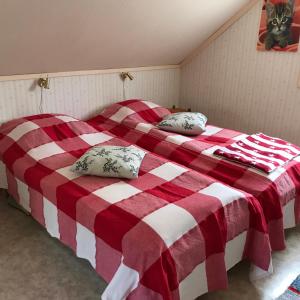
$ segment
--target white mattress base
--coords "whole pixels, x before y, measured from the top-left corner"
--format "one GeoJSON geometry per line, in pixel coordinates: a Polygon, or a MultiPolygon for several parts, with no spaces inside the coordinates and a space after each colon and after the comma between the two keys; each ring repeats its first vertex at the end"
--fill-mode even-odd
{"type": "Polygon", "coordinates": [[[295,199],[293,199],[287,203],[283,208],[283,217],[284,227],[285,229],[292,228],[296,227],[295,212],[295,199]]]}
{"type": "Polygon", "coordinates": [[[6,189],[8,188],[7,179],[6,172],[6,168],[3,162],[1,160],[0,163],[0,189],[6,189]]]}

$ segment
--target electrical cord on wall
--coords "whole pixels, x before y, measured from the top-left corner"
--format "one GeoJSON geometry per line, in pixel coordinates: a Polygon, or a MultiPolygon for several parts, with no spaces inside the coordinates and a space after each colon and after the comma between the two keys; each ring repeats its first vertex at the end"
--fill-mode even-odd
{"type": "Polygon", "coordinates": [[[44,97],[43,90],[45,89],[49,89],[50,87],[50,81],[48,76],[48,74],[46,78],[39,78],[37,82],[37,84],[40,88],[41,89],[40,93],[40,97],[39,110],[40,114],[44,113],[44,97]]]}
{"type": "Polygon", "coordinates": [[[123,80],[123,100],[124,100],[128,99],[126,97],[126,91],[125,80],[123,80]]]}
{"type": "Polygon", "coordinates": [[[45,88],[41,87],[40,90],[41,90],[40,95],[39,111],[40,114],[43,114],[44,110],[43,108],[44,104],[43,93],[43,89],[45,88]]]}
{"type": "Polygon", "coordinates": [[[131,73],[127,72],[121,72],[120,75],[121,79],[123,82],[123,100],[126,100],[127,99],[126,94],[126,87],[125,83],[126,79],[130,79],[131,82],[134,78],[131,73]]]}

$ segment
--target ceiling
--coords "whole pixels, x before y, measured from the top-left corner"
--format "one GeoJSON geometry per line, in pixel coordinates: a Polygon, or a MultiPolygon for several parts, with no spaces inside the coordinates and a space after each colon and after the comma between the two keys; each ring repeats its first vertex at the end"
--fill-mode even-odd
{"type": "Polygon", "coordinates": [[[250,0],[117,0],[53,0],[49,1],[41,0],[0,0],[0,75],[5,75],[82,70],[178,64],[250,0]]]}

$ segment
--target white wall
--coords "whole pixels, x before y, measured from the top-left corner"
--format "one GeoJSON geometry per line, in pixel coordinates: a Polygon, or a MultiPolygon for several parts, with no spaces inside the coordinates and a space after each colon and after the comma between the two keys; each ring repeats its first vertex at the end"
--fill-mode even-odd
{"type": "Polygon", "coordinates": [[[205,39],[250,0],[243,0],[136,0],[53,0],[49,1],[33,0],[0,0],[0,35],[1,39],[0,56],[0,75],[5,75],[86,70],[91,70],[177,64],[182,60],[205,39]]]}
{"type": "MultiPolygon", "coordinates": [[[[300,144],[300,127],[299,123],[300,103],[300,89],[296,87],[300,69],[300,53],[268,53],[256,51],[256,43],[261,10],[261,4],[259,3],[189,64],[182,68],[181,72],[177,69],[169,69],[133,72],[135,80],[127,83],[127,98],[141,98],[155,101],[160,104],[167,107],[180,102],[181,106],[204,112],[209,118],[210,123],[251,133],[261,131],[271,135],[278,136],[300,144]]],[[[119,74],[107,74],[56,78],[51,80],[51,89],[43,94],[45,101],[44,112],[65,113],[80,118],[87,118],[109,104],[123,99],[123,89],[119,74]]],[[[38,109],[40,98],[40,89],[35,87],[32,79],[7,82],[0,82],[0,122],[14,118],[39,113],[38,109]]]]}
{"type": "MultiPolygon", "coordinates": [[[[123,100],[123,85],[117,72],[112,74],[106,74],[82,76],[52,78],[50,84],[50,90],[44,90],[44,112],[49,113],[63,113],[71,115],[75,117],[84,119],[94,114],[110,103],[123,100]]],[[[142,98],[148,100],[152,100],[164,106],[170,107],[172,104],[178,105],[180,80],[180,69],[163,69],[158,70],[131,72],[134,77],[134,81],[126,81],[125,89],[127,99],[134,98],[142,98]]],[[[40,93],[40,89],[34,80],[19,80],[15,81],[0,82],[0,123],[15,118],[39,113],[40,93]]]]}
{"type": "Polygon", "coordinates": [[[300,53],[292,53],[256,52],[256,46],[261,10],[261,3],[258,4],[214,42],[189,64],[182,68],[181,75],[181,93],[180,100],[181,106],[191,107],[195,110],[204,112],[208,116],[211,123],[251,133],[261,131],[271,135],[279,136],[296,143],[300,144],[300,89],[296,87],[300,69],[300,53]]]}

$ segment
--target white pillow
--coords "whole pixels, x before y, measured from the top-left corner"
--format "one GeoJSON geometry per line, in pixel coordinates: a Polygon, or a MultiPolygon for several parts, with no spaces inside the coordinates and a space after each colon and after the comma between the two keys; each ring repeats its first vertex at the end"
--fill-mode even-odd
{"type": "Polygon", "coordinates": [[[140,149],[136,147],[132,146],[125,147],[121,146],[95,146],[86,152],[80,159],[75,162],[71,168],[72,171],[80,174],[89,175],[94,175],[104,177],[112,177],[133,179],[138,177],[140,166],[144,157],[146,153],[140,149]]]}
{"type": "Polygon", "coordinates": [[[161,122],[156,126],[159,128],[166,131],[174,132],[183,134],[188,135],[198,135],[204,132],[207,120],[206,116],[200,113],[192,112],[179,112],[181,113],[176,113],[165,116],[161,122]]]}

